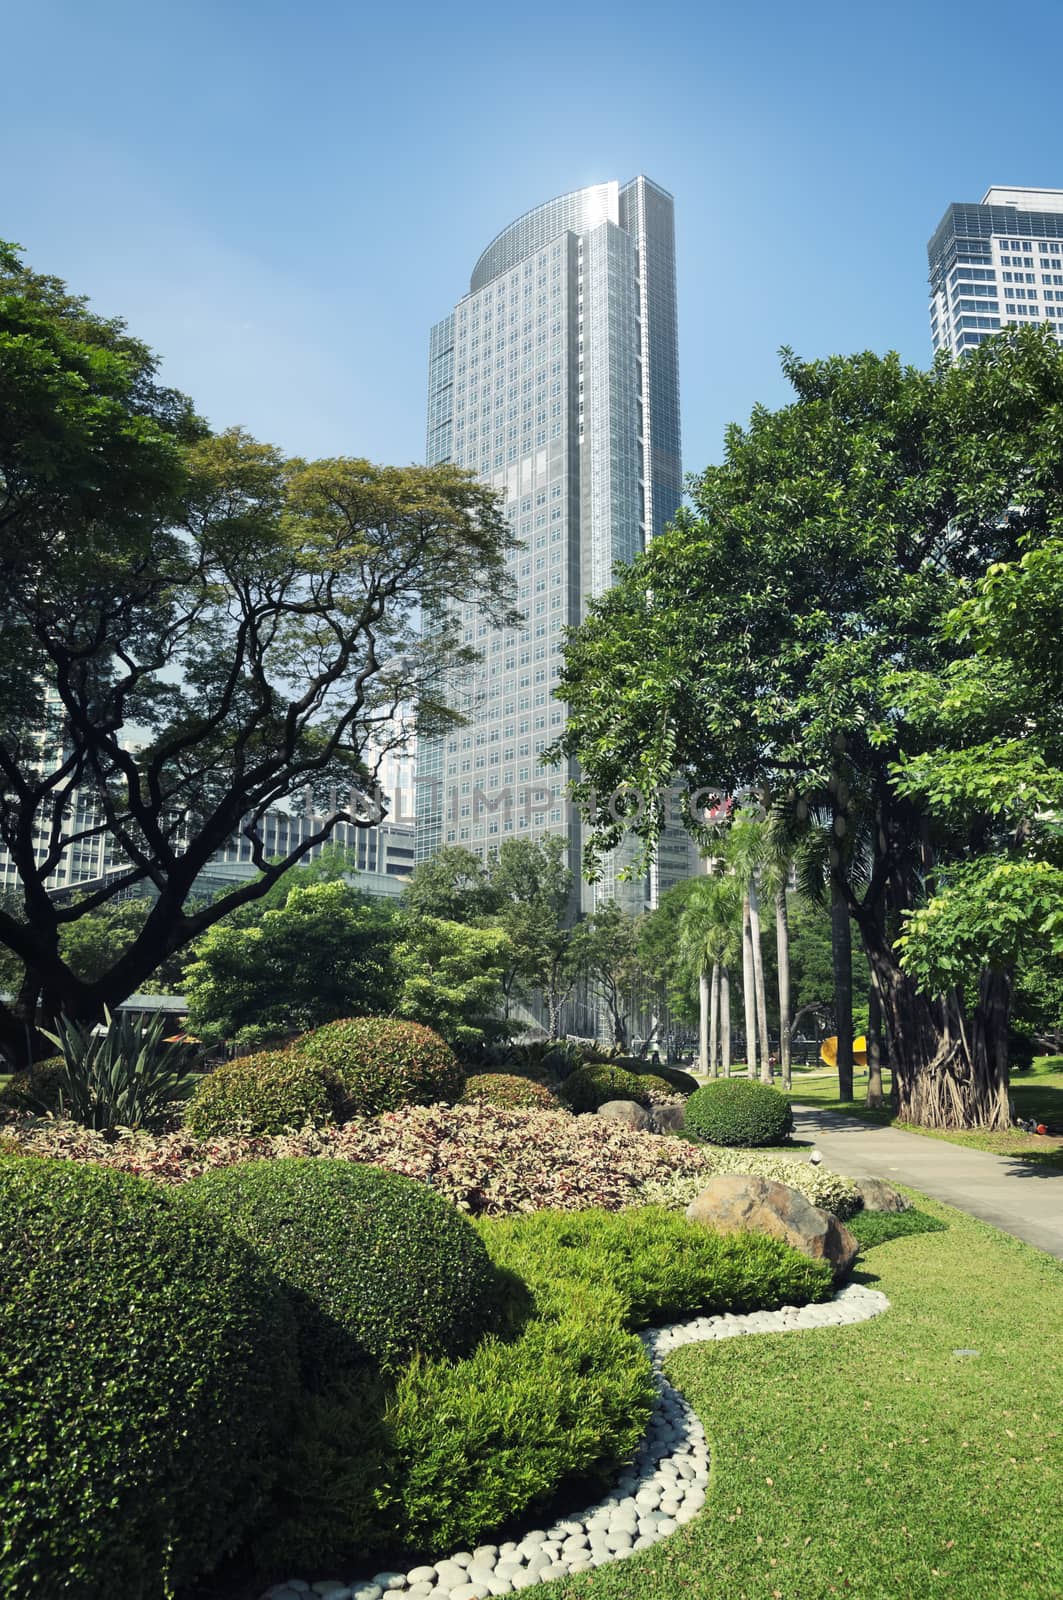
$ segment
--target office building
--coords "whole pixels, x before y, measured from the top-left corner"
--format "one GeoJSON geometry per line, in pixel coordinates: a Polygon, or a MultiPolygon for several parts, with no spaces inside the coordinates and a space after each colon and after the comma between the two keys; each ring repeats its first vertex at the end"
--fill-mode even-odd
{"type": "Polygon", "coordinates": [[[995,186],[988,189],[980,204],[951,204],[928,246],[931,291],[930,314],[933,348],[961,355],[1007,324],[1051,323],[1063,343],[1063,189],[1035,189],[995,186]]]}
{"type": "MultiPolygon", "coordinates": [[[[539,757],[561,731],[566,714],[552,692],[558,681],[564,629],[582,620],[589,599],[608,588],[617,562],[630,560],[665,524],[680,504],[681,478],[673,200],[665,190],[642,175],[623,185],[614,180],[557,197],[517,218],[492,240],[473,267],[469,291],[430,332],[427,460],[466,466],[499,491],[521,547],[511,558],[524,627],[492,631],[470,605],[463,614],[465,640],[480,650],[483,663],[470,674],[460,701],[469,723],[448,738],[421,741],[418,752],[417,856],[424,860],[446,843],[463,845],[486,859],[507,839],[565,832],[572,871],[580,880],[582,824],[565,799],[574,767],[543,769],[539,757]]],[[[626,881],[619,875],[632,852],[623,847],[607,862],[601,882],[581,890],[583,910],[612,897],[638,911],[694,870],[695,853],[681,827],[670,828],[650,877],[626,881]]]]}

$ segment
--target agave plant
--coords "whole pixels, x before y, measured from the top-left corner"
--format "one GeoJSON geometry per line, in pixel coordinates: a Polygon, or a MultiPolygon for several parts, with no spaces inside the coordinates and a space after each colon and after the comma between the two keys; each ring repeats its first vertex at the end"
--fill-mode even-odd
{"type": "Polygon", "coordinates": [[[57,1103],[59,1114],[95,1131],[107,1131],[118,1127],[139,1128],[160,1117],[171,1102],[188,1097],[194,1084],[193,1055],[189,1045],[164,1038],[167,1019],[160,1014],[144,1029],[128,1015],[113,1016],[105,1008],[106,1030],[61,1019],[58,1034],[45,1033],[63,1054],[63,1068],[59,1075],[57,1103]]]}

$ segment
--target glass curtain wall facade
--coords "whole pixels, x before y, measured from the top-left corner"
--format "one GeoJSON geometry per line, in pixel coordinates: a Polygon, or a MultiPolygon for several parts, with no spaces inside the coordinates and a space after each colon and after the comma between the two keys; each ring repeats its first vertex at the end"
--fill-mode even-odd
{"type": "MultiPolygon", "coordinates": [[[[523,545],[511,559],[524,627],[491,631],[470,607],[464,617],[465,636],[484,656],[462,690],[468,725],[445,739],[422,740],[418,749],[417,856],[423,860],[444,844],[460,844],[487,859],[506,838],[567,834],[571,869],[580,881],[583,828],[564,798],[575,769],[543,768],[539,757],[564,724],[565,710],[553,697],[561,662],[563,630],[583,619],[588,599],[609,587],[616,562],[631,559],[665,524],[681,503],[681,477],[673,200],[668,193],[641,175],[625,185],[610,181],[558,197],[515,220],[488,245],[473,269],[469,293],[432,330],[430,343],[427,454],[429,463],[451,462],[470,469],[503,493],[508,517],[523,545]]],[[[637,911],[694,870],[694,852],[681,827],[664,839],[650,878],[621,879],[630,852],[622,848],[606,863],[601,881],[581,889],[583,910],[613,897],[637,911]]]]}
{"type": "Polygon", "coordinates": [[[929,310],[934,351],[947,350],[956,357],[1008,324],[1052,323],[1058,340],[1063,341],[1063,190],[1009,188],[991,186],[980,204],[951,204],[928,246],[931,297],[929,310]]]}

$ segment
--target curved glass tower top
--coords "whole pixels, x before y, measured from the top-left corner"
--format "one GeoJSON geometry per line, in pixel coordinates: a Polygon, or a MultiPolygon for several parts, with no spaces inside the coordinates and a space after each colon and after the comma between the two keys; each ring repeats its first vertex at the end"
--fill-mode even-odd
{"type": "Polygon", "coordinates": [[[581,235],[605,222],[619,224],[619,183],[612,181],[564,194],[526,212],[498,233],[480,256],[472,273],[470,292],[475,293],[558,236],[568,232],[581,235]]]}

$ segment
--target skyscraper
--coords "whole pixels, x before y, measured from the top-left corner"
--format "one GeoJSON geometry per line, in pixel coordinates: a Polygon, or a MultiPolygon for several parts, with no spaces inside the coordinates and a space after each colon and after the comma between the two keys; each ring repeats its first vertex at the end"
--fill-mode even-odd
{"type": "Polygon", "coordinates": [[[928,246],[931,291],[930,318],[934,351],[945,349],[957,356],[1009,323],[1051,322],[1063,343],[1063,190],[993,186],[978,205],[955,203],[950,205],[928,246]]]}
{"type": "MultiPolygon", "coordinates": [[[[516,219],[487,246],[473,269],[469,291],[430,334],[427,460],[466,466],[504,493],[507,514],[523,546],[511,560],[525,627],[492,631],[468,608],[464,635],[484,656],[464,690],[468,725],[446,739],[423,741],[418,751],[417,855],[422,860],[446,843],[461,844],[486,858],[506,839],[567,831],[572,871],[580,877],[583,826],[564,801],[571,769],[542,769],[539,757],[563,726],[564,710],[551,694],[558,680],[564,628],[583,619],[588,599],[608,588],[616,563],[631,559],[674,513],[682,497],[673,198],[641,175],[625,185],[612,181],[560,196],[516,219]]],[[[682,829],[672,828],[662,843],[650,880],[623,881],[618,875],[630,853],[616,851],[593,893],[583,889],[583,908],[612,897],[637,910],[694,869],[691,847],[682,829]]]]}

